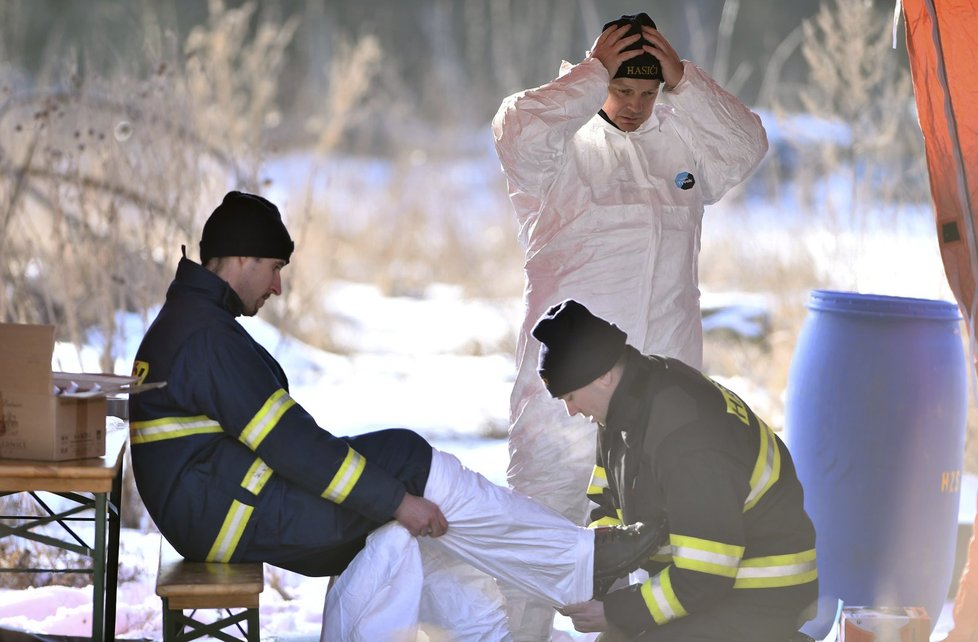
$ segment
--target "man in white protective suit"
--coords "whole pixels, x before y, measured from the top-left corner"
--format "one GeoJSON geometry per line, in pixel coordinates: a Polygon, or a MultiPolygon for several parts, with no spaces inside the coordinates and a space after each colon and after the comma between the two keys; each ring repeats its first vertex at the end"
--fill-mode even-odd
{"type": "MultiPolygon", "coordinates": [[[[584,497],[595,453],[595,428],[580,417],[568,417],[549,397],[536,371],[539,344],[530,334],[533,325],[547,309],[565,299],[575,298],[603,318],[615,318],[639,351],[677,358],[696,368],[702,368],[702,330],[698,283],[698,257],[704,206],[715,202],[754,171],[767,150],[767,139],[760,118],[694,64],[680,58],[647,14],[642,13],[608,22],[581,63],[563,63],[557,78],[541,86],[514,94],[503,101],[492,123],[496,147],[519,224],[519,239],[525,251],[525,315],[517,345],[517,377],[512,391],[508,481],[514,489],[550,506],[577,523],[583,523],[589,505],[584,497]],[[670,105],[656,103],[661,88],[670,105]]],[[[553,610],[504,587],[513,632],[519,642],[551,639],[553,610]]]]}

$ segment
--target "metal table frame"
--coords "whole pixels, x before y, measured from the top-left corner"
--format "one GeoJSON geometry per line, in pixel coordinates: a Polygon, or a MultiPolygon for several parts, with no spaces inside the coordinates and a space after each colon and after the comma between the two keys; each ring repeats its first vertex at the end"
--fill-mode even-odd
{"type": "Polygon", "coordinates": [[[83,573],[92,574],[93,588],[92,640],[114,642],[121,514],[123,457],[128,431],[119,429],[108,433],[106,437],[106,455],[102,457],[58,462],[0,459],[0,497],[28,492],[44,515],[0,515],[0,538],[19,537],[75,553],[92,559],[92,566],[66,569],[36,568],[0,568],[0,572],[19,573],[30,572],[83,573]],[[89,545],[72,527],[72,522],[94,522],[94,541],[89,545]],[[72,504],[60,511],[51,509],[38,492],[48,492],[68,500],[72,504]],[[54,534],[37,532],[38,528],[56,523],[62,528],[54,534]],[[22,521],[18,526],[9,526],[11,520],[22,521]]]}

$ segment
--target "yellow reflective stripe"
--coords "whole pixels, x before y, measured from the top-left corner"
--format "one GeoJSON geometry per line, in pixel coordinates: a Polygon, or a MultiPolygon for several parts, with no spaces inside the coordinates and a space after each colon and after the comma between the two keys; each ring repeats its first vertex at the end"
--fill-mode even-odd
{"type": "Polygon", "coordinates": [[[239,439],[251,449],[256,450],[261,443],[278,423],[281,417],[295,402],[284,389],[279,389],[272,394],[243,430],[239,439]]]}
{"type": "Polygon", "coordinates": [[[670,541],[672,548],[673,561],[676,567],[731,578],[736,576],[737,570],[745,549],[741,546],[731,545],[689,536],[675,535],[670,535],[670,541]]]}
{"type": "Polygon", "coordinates": [[[642,584],[640,592],[650,613],[657,625],[662,625],[672,620],[684,617],[687,613],[676,595],[671,583],[670,568],[666,568],[642,584]]]}
{"type": "Polygon", "coordinates": [[[322,495],[322,497],[336,503],[342,503],[347,497],[359,479],[365,467],[366,459],[350,447],[348,452],[339,469],[322,495]]]}
{"type": "Polygon", "coordinates": [[[746,559],[742,560],[740,567],[737,572],[734,588],[772,588],[804,584],[817,579],[816,552],[814,548],[801,553],[770,556],[746,559]]]}
{"type": "Polygon", "coordinates": [[[615,509],[616,515],[614,516],[605,516],[589,524],[588,523],[588,528],[594,528],[600,526],[615,526],[624,524],[623,523],[622,509],[615,509]]]}
{"type": "Polygon", "coordinates": [[[222,429],[219,423],[203,415],[189,417],[169,417],[149,421],[133,422],[130,428],[130,438],[132,444],[140,444],[179,438],[201,434],[221,433],[222,429]]]}
{"type": "MultiPolygon", "coordinates": [[[[760,445],[758,457],[755,464],[750,481],[750,493],[745,501],[744,512],[750,510],[779,478],[780,474],[780,454],[773,431],[759,418],[757,418],[760,434],[760,445]]],[[[751,414],[744,402],[734,393],[712,379],[705,377],[719,390],[725,401],[727,412],[736,416],[743,423],[749,427],[751,414]]]]}
{"type": "Polygon", "coordinates": [[[773,485],[779,479],[781,462],[780,454],[774,433],[762,419],[758,418],[758,423],[760,434],[760,450],[750,480],[750,492],[744,504],[744,512],[750,510],[773,485]]]}
{"type": "Polygon", "coordinates": [[[603,467],[595,465],[593,469],[589,484],[586,493],[588,495],[599,495],[609,488],[606,471],[603,467]]]}
{"type": "Polygon", "coordinates": [[[226,516],[219,534],[207,556],[205,561],[228,563],[231,559],[246,526],[254,510],[252,506],[245,505],[237,500],[233,500],[232,505],[226,516]]]}
{"type": "Polygon", "coordinates": [[[260,458],[256,458],[254,462],[246,473],[242,481],[241,486],[246,490],[257,496],[261,491],[271,477],[273,473],[272,469],[260,458]]]}

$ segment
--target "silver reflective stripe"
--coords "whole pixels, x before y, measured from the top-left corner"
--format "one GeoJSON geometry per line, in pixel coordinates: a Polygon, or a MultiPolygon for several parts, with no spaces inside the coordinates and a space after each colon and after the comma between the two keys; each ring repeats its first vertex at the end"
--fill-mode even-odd
{"type": "Polygon", "coordinates": [[[782,577],[791,576],[809,572],[816,569],[816,565],[815,561],[811,561],[779,566],[765,567],[739,567],[736,578],[741,579],[782,577]]]}
{"type": "Polygon", "coordinates": [[[257,449],[261,443],[278,423],[281,417],[288,408],[295,404],[293,400],[284,389],[279,389],[272,394],[242,431],[240,440],[253,450],[257,449]]]}
{"type": "Polygon", "coordinates": [[[671,584],[671,576],[668,567],[642,584],[640,592],[651,615],[658,626],[670,621],[688,615],[679,601],[671,584]]]}
{"type": "Polygon", "coordinates": [[[261,491],[273,473],[272,469],[259,457],[255,461],[246,473],[241,485],[245,489],[257,496],[261,491]]]}
{"type": "Polygon", "coordinates": [[[744,546],[732,545],[690,536],[671,534],[670,539],[673,551],[673,562],[676,567],[724,577],[734,577],[744,551],[744,546]]]}
{"type": "Polygon", "coordinates": [[[770,487],[776,482],[780,475],[780,453],[774,433],[763,421],[758,418],[758,425],[760,433],[760,450],[756,464],[751,476],[751,490],[744,504],[744,512],[751,509],[770,487]]]}
{"type": "Polygon", "coordinates": [[[603,467],[595,466],[593,469],[587,492],[587,494],[599,494],[609,488],[606,471],[603,467]]]}
{"type": "Polygon", "coordinates": [[[743,559],[737,573],[734,588],[767,588],[802,584],[812,581],[817,578],[816,549],[811,549],[800,553],[743,559]]]}
{"type": "Polygon", "coordinates": [[[342,464],[326,489],[321,496],[336,503],[342,503],[347,497],[359,479],[366,465],[366,459],[352,448],[348,448],[348,452],[342,464]]]}
{"type": "Polygon", "coordinates": [[[133,423],[130,430],[131,443],[140,444],[179,438],[194,435],[202,434],[221,433],[222,429],[219,423],[203,415],[191,417],[171,417],[148,421],[133,423]]]}
{"type": "Polygon", "coordinates": [[[673,559],[677,566],[682,567],[687,565],[681,562],[684,561],[698,562],[705,564],[732,569],[736,569],[740,560],[739,556],[724,554],[686,547],[673,547],[673,559]]]}
{"type": "Polygon", "coordinates": [[[253,512],[253,507],[244,504],[234,499],[232,505],[225,519],[217,538],[207,556],[207,561],[227,563],[231,560],[241,536],[253,512]]]}

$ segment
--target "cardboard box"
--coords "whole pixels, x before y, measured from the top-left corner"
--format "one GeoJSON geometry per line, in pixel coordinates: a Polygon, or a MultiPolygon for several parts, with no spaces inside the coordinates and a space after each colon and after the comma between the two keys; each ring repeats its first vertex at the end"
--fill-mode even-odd
{"type": "Polygon", "coordinates": [[[920,607],[857,607],[843,607],[840,623],[840,634],[839,638],[841,642],[928,642],[930,634],[930,620],[924,608],[920,607]]]}
{"type": "Polygon", "coordinates": [[[0,442],[0,458],[58,461],[104,456],[105,452],[106,396],[128,392],[137,378],[106,374],[58,373],[51,370],[54,342],[54,325],[0,324],[0,442]]]}

